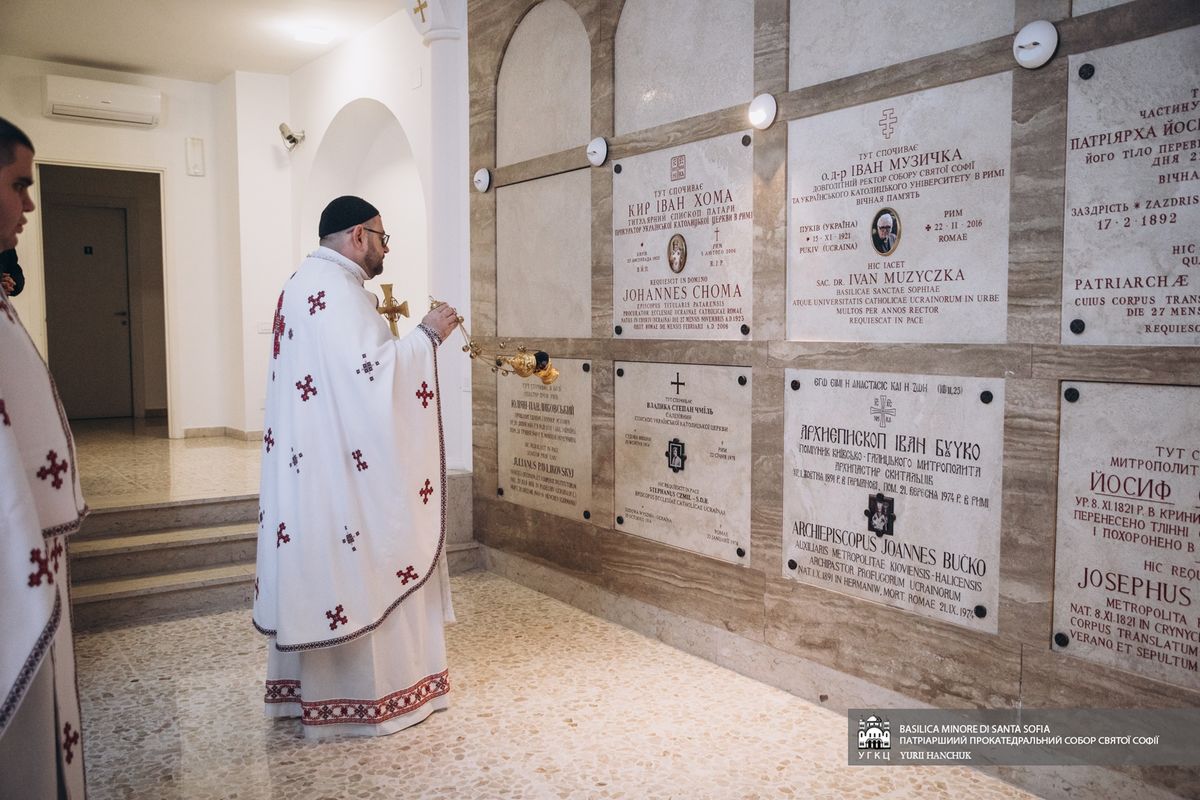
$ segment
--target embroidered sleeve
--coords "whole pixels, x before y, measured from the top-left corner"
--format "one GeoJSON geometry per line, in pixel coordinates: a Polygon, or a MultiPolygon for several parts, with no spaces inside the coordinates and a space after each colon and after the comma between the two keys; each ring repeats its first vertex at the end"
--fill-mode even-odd
{"type": "Polygon", "coordinates": [[[422,323],[418,324],[418,328],[424,332],[430,339],[436,347],[441,345],[443,341],[436,331],[435,331],[422,323]]]}

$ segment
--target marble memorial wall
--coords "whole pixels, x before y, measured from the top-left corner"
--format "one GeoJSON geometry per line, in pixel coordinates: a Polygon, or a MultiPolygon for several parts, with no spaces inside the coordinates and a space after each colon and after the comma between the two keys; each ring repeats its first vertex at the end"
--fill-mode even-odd
{"type": "MultiPolygon", "coordinates": [[[[569,452],[579,494],[590,473],[590,519],[509,496],[512,456],[535,439],[513,430],[514,389],[478,366],[473,379],[476,531],[493,570],[836,708],[923,704],[957,707],[1190,707],[1200,704],[1200,592],[1196,422],[1200,405],[1199,201],[1200,5],[1186,0],[844,3],[837,0],[743,0],[728,3],[565,0],[588,37],[588,136],[607,139],[608,160],[590,167],[581,138],[514,164],[499,159],[497,86],[509,34],[539,7],[534,0],[470,0],[471,167],[492,169],[495,189],[472,195],[472,312],[480,342],[537,345],[565,363],[589,362],[590,421],[591,453],[569,452]],[[1036,71],[1017,67],[1012,51],[1017,29],[1048,18],[1061,35],[1054,58],[1036,71]],[[748,130],[747,102],[761,91],[775,95],[780,112],[768,130],[748,130]],[[737,285],[740,296],[695,297],[696,286],[737,285]],[[722,304],[710,321],[701,300],[722,304]]],[[[1187,796],[1200,795],[1200,770],[1138,767],[1130,779],[1187,796]]],[[[577,399],[571,430],[587,430],[577,399]]],[[[1037,790],[1039,776],[1012,774],[1037,790]]]]}

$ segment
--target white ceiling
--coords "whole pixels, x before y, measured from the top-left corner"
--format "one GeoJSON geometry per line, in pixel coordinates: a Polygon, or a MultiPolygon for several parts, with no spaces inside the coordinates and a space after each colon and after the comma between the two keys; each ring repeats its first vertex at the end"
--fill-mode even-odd
{"type": "Polygon", "coordinates": [[[214,83],[237,70],[287,75],[404,7],[402,0],[149,0],[0,0],[0,54],[143,74],[214,83]],[[292,37],[296,25],[320,25],[335,35],[327,45],[298,42],[292,37]]]}

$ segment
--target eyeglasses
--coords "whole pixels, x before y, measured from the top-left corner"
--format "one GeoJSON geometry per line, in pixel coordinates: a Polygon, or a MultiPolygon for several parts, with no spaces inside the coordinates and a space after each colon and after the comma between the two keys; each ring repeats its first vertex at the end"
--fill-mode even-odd
{"type": "Polygon", "coordinates": [[[381,236],[382,245],[386,248],[390,239],[390,235],[383,232],[367,228],[366,229],[364,225],[364,230],[381,236]]]}

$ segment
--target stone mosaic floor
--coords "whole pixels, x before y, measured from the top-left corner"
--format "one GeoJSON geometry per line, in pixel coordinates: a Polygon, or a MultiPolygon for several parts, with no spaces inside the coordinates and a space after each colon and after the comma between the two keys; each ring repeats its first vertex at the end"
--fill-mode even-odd
{"type": "Polygon", "coordinates": [[[575,609],[487,572],[474,572],[453,579],[458,624],[448,629],[452,706],[415,727],[388,737],[306,744],[295,720],[268,721],[260,710],[266,643],[251,627],[247,610],[78,636],[77,644],[90,798],[109,798],[454,798],[630,798],[727,799],[744,798],[1017,798],[1031,795],[964,767],[846,767],[844,717],[575,609]]]}

